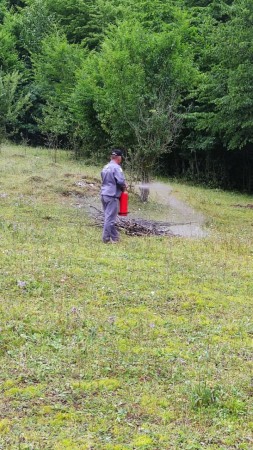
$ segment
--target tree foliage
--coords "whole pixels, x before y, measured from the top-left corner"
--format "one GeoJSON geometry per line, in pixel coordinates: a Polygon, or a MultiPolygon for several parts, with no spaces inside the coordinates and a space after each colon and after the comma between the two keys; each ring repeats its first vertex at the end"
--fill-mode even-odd
{"type": "Polygon", "coordinates": [[[21,75],[17,72],[13,72],[6,74],[0,73],[0,102],[1,106],[0,111],[0,143],[9,135],[15,131],[15,128],[19,126],[19,122],[22,118],[29,103],[29,93],[25,94],[19,89],[21,79],[21,75]]]}
{"type": "MultiPolygon", "coordinates": [[[[135,148],[135,158],[137,154],[142,178],[147,178],[160,155],[169,151],[177,135],[180,121],[177,115],[177,111],[181,98],[181,94],[194,79],[196,74],[192,67],[192,56],[189,49],[175,32],[175,26],[173,31],[155,32],[148,31],[138,20],[132,21],[128,20],[115,27],[111,28],[104,41],[100,52],[92,58],[89,68],[89,82],[93,87],[93,93],[94,107],[97,112],[102,127],[112,141],[128,148],[135,148]]],[[[87,65],[84,69],[84,77],[87,72],[87,65]]]]}
{"type": "Polygon", "coordinates": [[[253,8],[251,0],[113,0],[0,0],[0,59],[2,99],[12,92],[10,103],[13,116],[6,114],[6,103],[1,101],[0,108],[2,135],[16,131],[16,139],[22,133],[32,143],[43,143],[46,135],[48,142],[70,147],[79,155],[106,154],[109,146],[118,145],[126,148],[131,166],[140,167],[140,176],[144,179],[157,169],[162,158],[165,173],[190,175],[194,180],[209,180],[211,176],[217,183],[253,189],[252,172],[248,168],[253,166],[252,105],[253,101],[252,36],[253,8]],[[246,172],[247,183],[242,182],[236,171],[236,165],[246,172]]]}
{"type": "Polygon", "coordinates": [[[49,35],[41,42],[41,54],[33,54],[34,78],[41,101],[41,117],[38,118],[39,127],[41,131],[52,139],[56,142],[58,137],[67,136],[71,133],[72,122],[70,111],[70,104],[71,98],[76,82],[76,71],[80,66],[83,58],[84,50],[74,44],[70,44],[62,33],[49,35]]]}

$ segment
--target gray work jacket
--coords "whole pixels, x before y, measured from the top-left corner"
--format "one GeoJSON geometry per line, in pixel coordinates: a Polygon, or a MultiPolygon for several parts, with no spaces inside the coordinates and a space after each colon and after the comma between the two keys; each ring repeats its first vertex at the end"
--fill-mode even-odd
{"type": "Polygon", "coordinates": [[[101,195],[119,198],[121,194],[125,187],[125,179],[122,168],[116,163],[112,160],[104,167],[101,173],[102,183],[101,191],[101,195]]]}

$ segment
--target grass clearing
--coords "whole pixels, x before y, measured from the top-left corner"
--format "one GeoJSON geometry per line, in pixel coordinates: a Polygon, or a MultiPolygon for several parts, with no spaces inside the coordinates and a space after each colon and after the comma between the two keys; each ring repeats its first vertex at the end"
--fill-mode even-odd
{"type": "Polygon", "coordinates": [[[55,163],[55,155],[47,150],[5,146],[0,152],[0,236],[1,240],[0,315],[1,394],[0,445],[1,449],[108,450],[145,449],[221,450],[236,449],[250,450],[253,445],[252,385],[253,287],[252,209],[234,206],[253,203],[249,197],[238,194],[173,184],[179,198],[186,200],[209,218],[210,236],[201,240],[173,237],[129,237],[121,233],[122,241],[117,247],[101,243],[101,230],[93,225],[83,209],[75,206],[75,198],[65,192],[85,195],[88,188],[77,185],[81,179],[96,184],[100,170],[70,160],[67,153],[59,151],[55,163]]]}

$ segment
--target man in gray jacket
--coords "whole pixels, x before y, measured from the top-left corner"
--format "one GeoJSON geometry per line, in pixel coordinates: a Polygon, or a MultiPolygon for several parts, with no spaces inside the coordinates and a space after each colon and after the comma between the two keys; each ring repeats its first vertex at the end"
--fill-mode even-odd
{"type": "Polygon", "coordinates": [[[122,191],[124,191],[127,187],[124,175],[122,169],[120,165],[122,161],[122,151],[117,149],[112,150],[111,156],[111,160],[103,169],[101,173],[102,182],[101,193],[101,198],[104,214],[104,225],[102,238],[104,243],[108,243],[110,242],[114,243],[119,240],[119,236],[118,232],[116,228],[116,219],[118,211],[119,203],[119,199],[122,191]]]}

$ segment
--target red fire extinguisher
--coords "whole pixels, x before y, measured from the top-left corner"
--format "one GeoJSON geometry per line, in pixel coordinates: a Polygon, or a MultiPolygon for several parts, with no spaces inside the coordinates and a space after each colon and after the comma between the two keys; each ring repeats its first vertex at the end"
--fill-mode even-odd
{"type": "Polygon", "coordinates": [[[119,215],[124,216],[126,216],[128,213],[128,194],[125,190],[121,195],[120,198],[119,215]]]}

